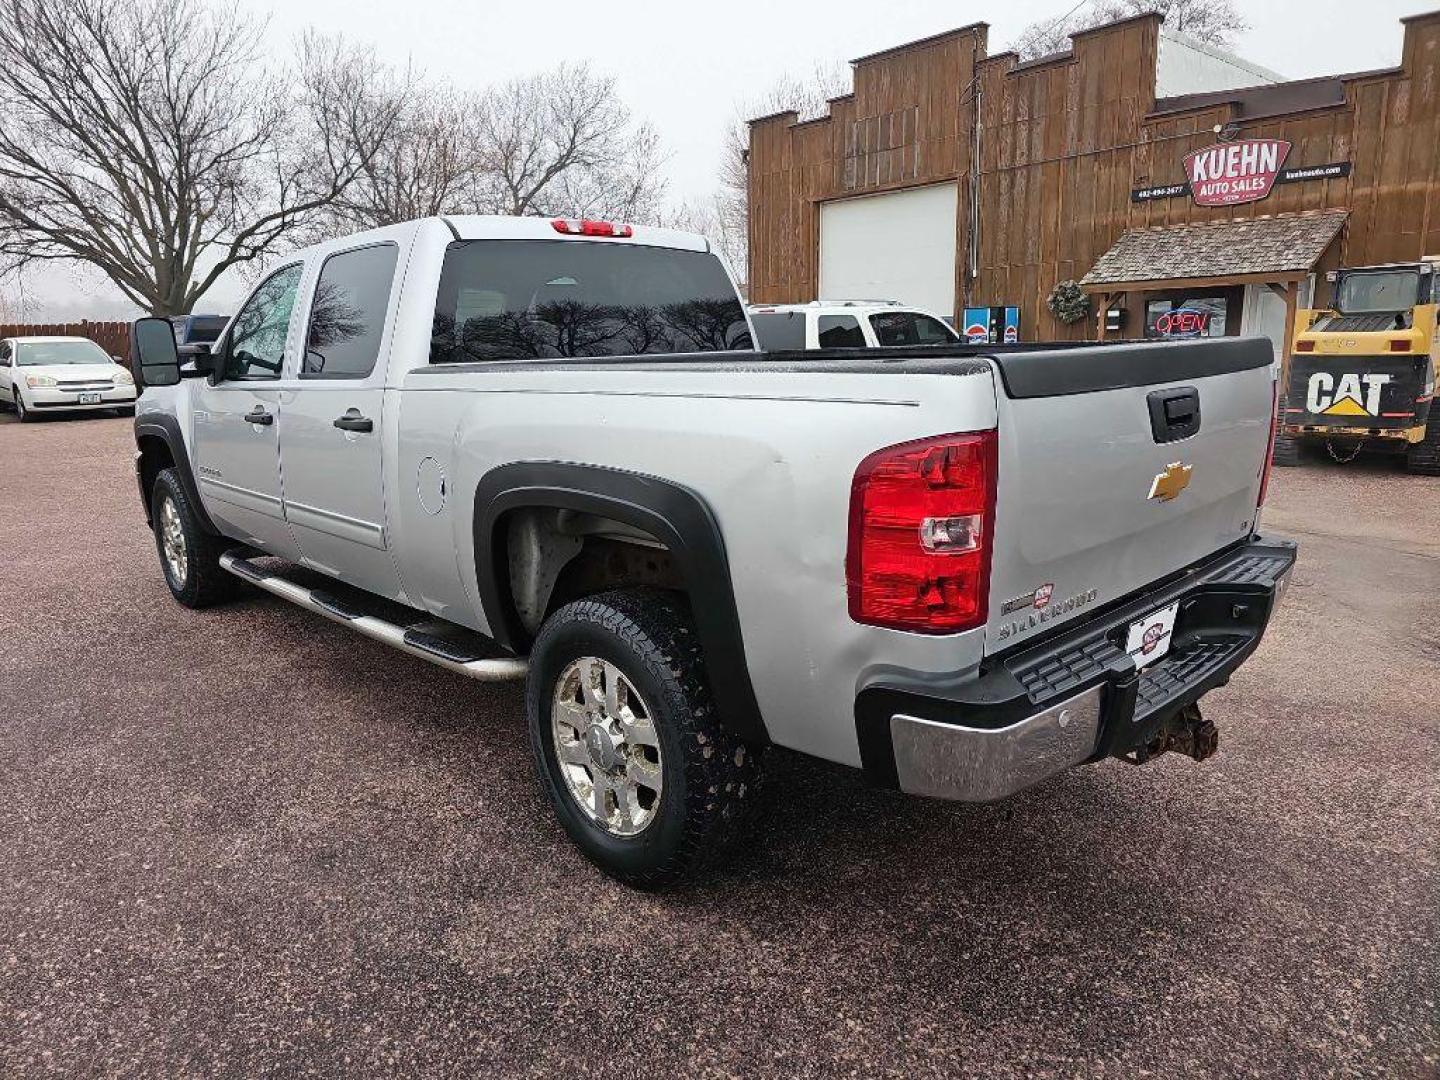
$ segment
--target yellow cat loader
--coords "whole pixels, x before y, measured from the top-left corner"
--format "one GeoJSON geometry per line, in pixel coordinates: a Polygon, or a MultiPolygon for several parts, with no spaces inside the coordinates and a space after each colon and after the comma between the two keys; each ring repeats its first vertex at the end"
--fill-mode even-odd
{"type": "Polygon", "coordinates": [[[1323,447],[1335,461],[1349,461],[1364,448],[1404,452],[1410,472],[1440,476],[1440,410],[1432,409],[1436,370],[1440,363],[1440,330],[1436,324],[1440,305],[1440,256],[1430,256],[1418,263],[1348,268],[1337,271],[1332,309],[1298,311],[1285,399],[1278,421],[1274,452],[1275,466],[1299,466],[1305,449],[1323,447]]]}

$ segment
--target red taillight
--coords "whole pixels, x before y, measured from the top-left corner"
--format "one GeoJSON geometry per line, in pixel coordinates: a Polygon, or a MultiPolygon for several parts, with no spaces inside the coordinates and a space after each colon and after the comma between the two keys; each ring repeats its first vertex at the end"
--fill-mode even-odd
{"type": "Polygon", "coordinates": [[[1393,338],[1389,340],[1389,350],[1392,352],[1407,352],[1411,350],[1411,341],[1407,338],[1393,338]]]}
{"type": "Polygon", "coordinates": [[[573,235],[604,237],[629,238],[633,236],[633,227],[627,224],[619,224],[606,221],[587,219],[568,219],[558,218],[552,220],[552,225],[557,232],[573,235]]]}
{"type": "Polygon", "coordinates": [[[1294,352],[1311,352],[1315,351],[1315,342],[1312,340],[1300,340],[1294,343],[1294,352]]]}
{"type": "Polygon", "coordinates": [[[1278,426],[1278,382],[1272,382],[1272,401],[1271,420],[1261,479],[1261,483],[1257,503],[1257,510],[1264,505],[1268,492],[1268,485],[1273,464],[1274,445],[1278,426]]]}
{"type": "Polygon", "coordinates": [[[953,633],[977,627],[986,621],[996,485],[996,431],[950,435],[889,447],[867,457],[858,467],[852,483],[847,574],[850,616],[857,622],[922,633],[953,633]]]}

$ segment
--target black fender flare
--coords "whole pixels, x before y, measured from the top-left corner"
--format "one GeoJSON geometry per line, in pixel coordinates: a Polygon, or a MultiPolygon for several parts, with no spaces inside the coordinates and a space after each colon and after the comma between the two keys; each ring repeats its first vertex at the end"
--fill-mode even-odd
{"type": "MultiPolygon", "coordinates": [[[[181,484],[202,528],[212,535],[222,535],[209,516],[200,495],[178,419],[166,413],[148,413],[136,416],[134,431],[137,448],[141,446],[142,440],[148,437],[158,437],[166,444],[181,484]]],[[[151,524],[150,492],[144,490],[143,476],[137,460],[137,481],[140,485],[142,506],[147,524],[151,524]]]]}
{"type": "Polygon", "coordinates": [[[763,746],[769,741],[750,678],[722,533],[712,511],[699,494],[679,484],[651,476],[604,467],[560,462],[524,462],[499,466],[484,475],[477,486],[473,520],[477,583],[492,638],[516,652],[524,652],[529,641],[509,594],[505,546],[496,533],[502,519],[509,511],[535,507],[558,508],[599,515],[642,529],[660,540],[670,551],[686,585],[713,695],[726,723],[744,740],[763,746]]]}

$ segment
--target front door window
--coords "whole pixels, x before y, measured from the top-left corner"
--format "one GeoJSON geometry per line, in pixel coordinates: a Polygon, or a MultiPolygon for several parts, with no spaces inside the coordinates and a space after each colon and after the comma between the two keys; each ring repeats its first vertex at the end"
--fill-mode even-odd
{"type": "Polygon", "coordinates": [[[278,379],[283,368],[290,321],[297,295],[303,268],[301,263],[278,270],[259,287],[234,318],[225,350],[224,379],[245,381],[278,379]]]}

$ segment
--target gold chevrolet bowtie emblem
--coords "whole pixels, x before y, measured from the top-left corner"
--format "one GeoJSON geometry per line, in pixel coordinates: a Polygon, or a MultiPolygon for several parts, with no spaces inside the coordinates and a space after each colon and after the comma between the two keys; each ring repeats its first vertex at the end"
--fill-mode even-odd
{"type": "Polygon", "coordinates": [[[1170,501],[1179,495],[1189,484],[1193,466],[1177,462],[1167,465],[1166,469],[1153,478],[1148,498],[1153,500],[1170,501]]]}

